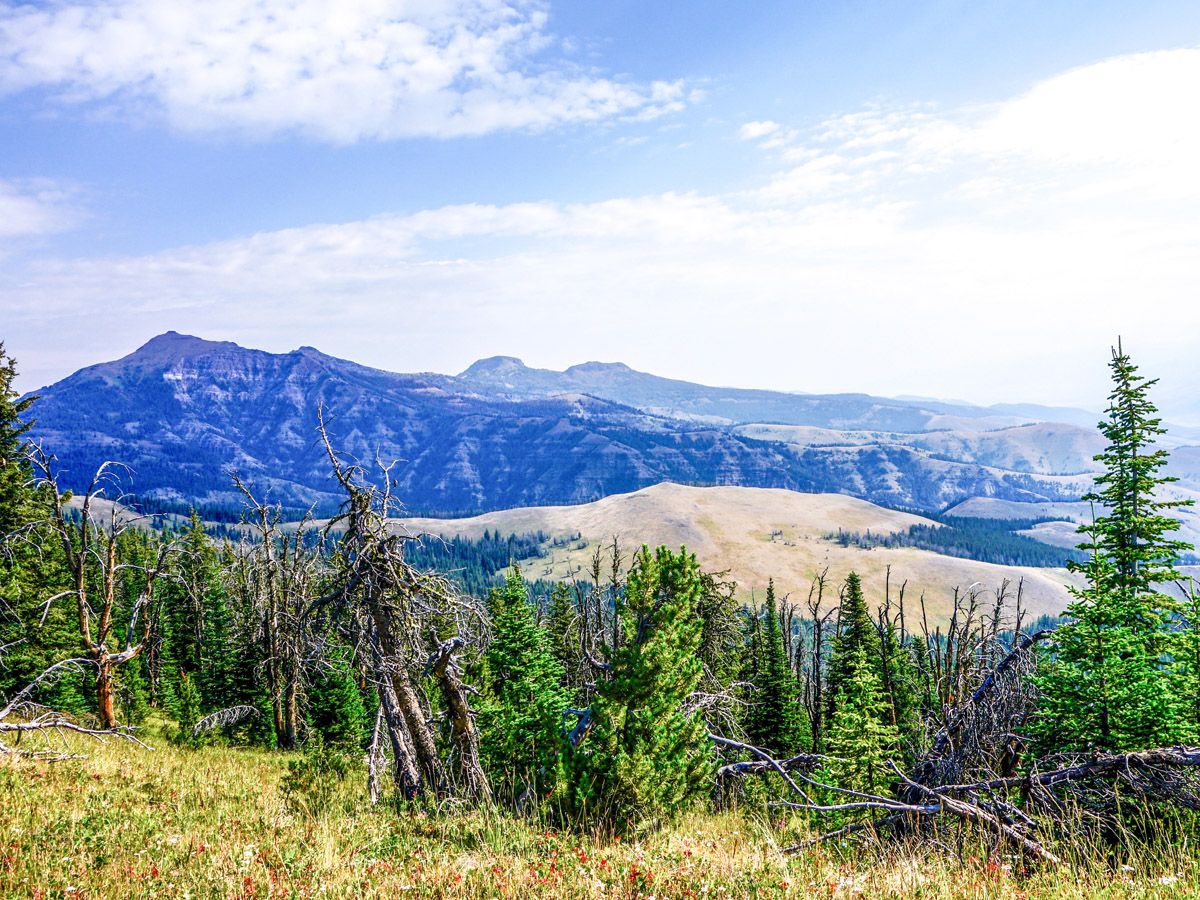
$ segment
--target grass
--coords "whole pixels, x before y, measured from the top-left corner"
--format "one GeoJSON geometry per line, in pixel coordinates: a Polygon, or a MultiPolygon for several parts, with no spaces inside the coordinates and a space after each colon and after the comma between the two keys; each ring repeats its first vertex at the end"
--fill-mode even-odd
{"type": "Polygon", "coordinates": [[[1011,898],[1139,898],[1200,896],[1200,855],[1185,848],[1142,854],[1125,866],[1088,863],[1062,870],[1019,874],[977,848],[957,851],[930,845],[904,850],[851,846],[783,856],[777,847],[796,836],[750,814],[695,814],[668,831],[624,841],[551,830],[499,813],[446,809],[436,814],[367,805],[362,778],[351,777],[314,803],[288,793],[286,754],[214,747],[190,750],[163,745],[152,751],[126,744],[78,745],[82,758],[56,762],[0,757],[0,898],[272,897],[625,898],[1011,898]]]}

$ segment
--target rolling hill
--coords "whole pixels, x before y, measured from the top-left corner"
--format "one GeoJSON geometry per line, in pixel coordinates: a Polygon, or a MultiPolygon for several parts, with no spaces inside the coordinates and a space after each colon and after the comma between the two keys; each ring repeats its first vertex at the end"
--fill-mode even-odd
{"type": "Polygon", "coordinates": [[[743,598],[764,592],[768,578],[774,578],[778,591],[805,600],[813,577],[827,567],[830,586],[826,594],[835,600],[838,585],[852,569],[860,573],[869,599],[882,600],[889,566],[893,597],[904,582],[910,615],[918,615],[917,599],[924,593],[930,620],[943,623],[949,616],[954,588],[968,589],[973,583],[993,592],[1007,578],[1014,584],[1024,578],[1024,598],[1031,615],[1059,613],[1069,600],[1066,585],[1074,578],[1063,570],[997,566],[911,548],[845,548],[825,536],[839,528],[889,534],[929,520],[846,496],[739,487],[693,487],[664,483],[631,493],[612,496],[585,505],[511,509],[460,519],[405,518],[398,523],[411,534],[478,537],[484,532],[519,533],[541,531],[558,538],[580,535],[582,539],[549,551],[545,557],[520,561],[527,577],[566,580],[581,578],[597,545],[609,545],[615,535],[628,553],[642,544],[689,547],[708,571],[727,570],[743,598]]]}

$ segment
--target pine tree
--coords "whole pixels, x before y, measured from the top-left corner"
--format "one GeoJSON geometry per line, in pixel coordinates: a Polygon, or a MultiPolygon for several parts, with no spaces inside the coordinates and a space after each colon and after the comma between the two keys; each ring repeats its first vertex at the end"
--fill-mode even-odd
{"type": "MultiPolygon", "coordinates": [[[[16,531],[49,516],[48,498],[44,490],[34,486],[34,472],[28,458],[28,434],[32,424],[31,413],[36,397],[21,397],[13,387],[19,370],[0,342],[0,647],[6,647],[0,667],[0,703],[54,663],[80,655],[81,649],[76,619],[68,603],[56,603],[44,610],[44,599],[58,594],[69,585],[61,550],[56,541],[45,541],[37,548],[32,541],[12,539],[16,531]]],[[[64,712],[83,713],[91,706],[85,675],[62,677],[39,693],[37,700],[64,712]]]]}
{"type": "Polygon", "coordinates": [[[621,642],[610,658],[610,679],[599,685],[591,710],[594,727],[590,735],[572,754],[571,804],[577,817],[621,831],[646,823],[669,820],[711,789],[712,762],[703,719],[683,706],[700,682],[702,671],[698,656],[702,625],[694,613],[703,588],[695,557],[683,550],[676,554],[661,546],[655,553],[644,547],[635,557],[623,596],[618,597],[617,611],[621,642]]]}
{"type": "Polygon", "coordinates": [[[917,669],[911,648],[902,644],[895,624],[881,617],[878,633],[880,638],[880,673],[883,687],[888,703],[891,724],[895,726],[901,739],[902,749],[915,750],[919,741],[921,725],[919,691],[917,685],[917,669]]]}
{"type": "Polygon", "coordinates": [[[176,741],[181,744],[194,744],[198,741],[193,733],[195,726],[200,720],[202,716],[201,705],[201,698],[194,678],[189,677],[188,673],[180,671],[178,681],[178,729],[176,741]]]}
{"type": "Polygon", "coordinates": [[[308,721],[313,731],[319,734],[325,746],[346,751],[357,751],[366,745],[368,717],[349,657],[349,652],[340,647],[327,653],[323,664],[311,679],[308,694],[308,721]]]}
{"type": "Polygon", "coordinates": [[[564,686],[574,695],[581,687],[582,653],[580,644],[579,621],[569,586],[563,583],[555,583],[552,589],[545,624],[545,629],[550,652],[564,671],[564,686]]]}
{"type": "Polygon", "coordinates": [[[831,758],[827,766],[827,777],[838,787],[874,794],[882,793],[891,781],[887,768],[887,760],[897,758],[899,751],[899,733],[892,721],[892,708],[876,670],[876,662],[868,658],[863,646],[856,646],[844,655],[844,677],[839,689],[826,740],[826,751],[831,758]]]}
{"type": "Polygon", "coordinates": [[[26,416],[35,401],[34,397],[20,398],[13,386],[18,373],[15,362],[5,351],[4,346],[0,341],[0,537],[6,536],[30,519],[34,497],[32,489],[33,471],[27,459],[27,435],[32,425],[26,416]]]}
{"type": "Polygon", "coordinates": [[[1174,562],[1191,545],[1168,537],[1180,524],[1166,513],[1187,504],[1162,498],[1160,489],[1176,479],[1160,474],[1169,456],[1156,442],[1165,431],[1147,394],[1156,381],[1143,378],[1118,344],[1110,363],[1113,385],[1106,417],[1099,426],[1109,445],[1095,459],[1103,466],[1094,490],[1084,497],[1103,512],[1081,530],[1090,540],[1079,547],[1091,553],[1087,563],[1071,567],[1085,575],[1086,587],[1072,590],[1075,598],[1066,611],[1069,618],[1055,633],[1056,657],[1039,681],[1042,694],[1041,711],[1034,727],[1042,750],[1086,750],[1127,751],[1196,739],[1196,722],[1192,704],[1183,692],[1185,655],[1174,623],[1180,608],[1172,598],[1156,589],[1180,578],[1174,562]]]}
{"type": "Polygon", "coordinates": [[[766,600],[759,615],[761,640],[757,663],[757,679],[749,696],[750,703],[745,728],[749,743],[778,755],[792,755],[807,747],[809,740],[807,717],[799,700],[799,687],[786,654],[778,612],[774,585],[772,579],[768,584],[766,600]]]}
{"type": "Polygon", "coordinates": [[[118,675],[119,684],[118,693],[124,723],[135,726],[141,725],[147,718],[150,710],[148,699],[146,680],[143,674],[142,659],[139,657],[123,668],[118,675]]]}
{"type": "Polygon", "coordinates": [[[494,589],[488,600],[494,631],[485,659],[489,693],[479,710],[482,755],[492,783],[515,799],[528,790],[544,796],[555,788],[562,750],[562,716],[569,704],[562,665],[554,655],[546,634],[537,624],[535,610],[518,567],[513,567],[503,587],[494,589]]]}
{"type": "Polygon", "coordinates": [[[867,608],[859,576],[854,572],[850,572],[845,582],[838,614],[838,630],[833,639],[827,677],[827,715],[830,719],[839,701],[839,693],[850,677],[858,655],[863,655],[873,666],[877,666],[883,655],[878,633],[867,608]]]}

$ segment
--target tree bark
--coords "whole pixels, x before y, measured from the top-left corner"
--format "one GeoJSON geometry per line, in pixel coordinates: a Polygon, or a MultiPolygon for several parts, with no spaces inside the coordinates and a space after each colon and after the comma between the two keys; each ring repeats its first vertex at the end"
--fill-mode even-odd
{"type": "Polygon", "coordinates": [[[461,786],[468,797],[483,803],[491,803],[493,798],[489,782],[479,757],[479,735],[467,697],[467,689],[462,681],[454,657],[464,644],[462,638],[456,637],[441,643],[427,663],[426,672],[434,677],[440,688],[447,707],[451,729],[451,739],[457,751],[456,756],[461,786]]]}
{"type": "Polygon", "coordinates": [[[100,728],[105,730],[114,728],[117,724],[114,705],[113,679],[114,669],[110,656],[103,652],[96,661],[97,665],[97,679],[96,683],[98,712],[100,728]]]}

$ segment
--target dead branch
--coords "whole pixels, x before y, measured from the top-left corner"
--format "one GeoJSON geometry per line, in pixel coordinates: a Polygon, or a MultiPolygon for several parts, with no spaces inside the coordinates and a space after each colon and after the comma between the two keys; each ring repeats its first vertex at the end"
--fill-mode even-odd
{"type": "Polygon", "coordinates": [[[192,736],[198,736],[214,729],[233,725],[250,718],[260,715],[260,711],[256,707],[249,705],[239,705],[217,711],[199,720],[192,729],[192,736]]]}

